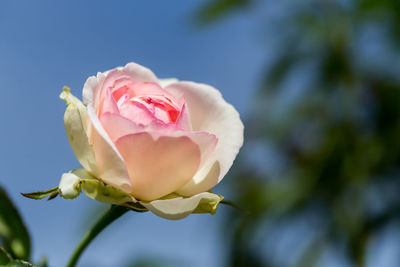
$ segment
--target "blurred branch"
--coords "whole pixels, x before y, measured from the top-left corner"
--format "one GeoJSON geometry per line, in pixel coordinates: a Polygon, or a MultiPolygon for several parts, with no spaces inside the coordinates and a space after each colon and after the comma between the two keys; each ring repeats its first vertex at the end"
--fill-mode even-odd
{"type": "Polygon", "coordinates": [[[196,19],[198,23],[203,24],[210,24],[216,22],[235,10],[239,10],[247,7],[253,0],[215,0],[213,1],[209,1],[198,13],[196,19]]]}

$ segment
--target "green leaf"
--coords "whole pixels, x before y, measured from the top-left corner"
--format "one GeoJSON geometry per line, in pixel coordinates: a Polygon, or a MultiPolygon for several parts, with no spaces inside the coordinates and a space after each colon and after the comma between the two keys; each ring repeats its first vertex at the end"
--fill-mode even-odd
{"type": "Polygon", "coordinates": [[[14,258],[28,260],[30,255],[30,249],[31,247],[29,234],[18,211],[8,196],[5,190],[0,186],[0,237],[3,241],[3,245],[11,255],[14,258]]]}
{"type": "Polygon", "coordinates": [[[33,264],[26,261],[20,260],[16,260],[12,261],[5,265],[7,267],[35,267],[35,265],[33,265],[33,264]]]}
{"type": "Polygon", "coordinates": [[[6,264],[10,262],[11,260],[12,262],[12,258],[9,254],[4,248],[0,247],[0,264],[1,266],[6,264]]]}
{"type": "Polygon", "coordinates": [[[21,195],[23,195],[25,197],[38,200],[38,199],[42,199],[48,196],[49,196],[49,198],[48,200],[52,199],[58,195],[58,187],[55,187],[48,190],[43,191],[39,191],[30,193],[21,193],[21,195]]]}

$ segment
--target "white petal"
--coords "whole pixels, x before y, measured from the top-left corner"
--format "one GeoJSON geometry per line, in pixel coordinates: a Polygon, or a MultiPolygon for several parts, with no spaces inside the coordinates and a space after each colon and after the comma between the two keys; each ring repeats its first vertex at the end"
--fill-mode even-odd
{"type": "Polygon", "coordinates": [[[132,62],[127,64],[126,63],[125,67],[119,69],[122,71],[128,75],[128,76],[132,77],[135,82],[157,82],[158,80],[157,78],[151,70],[141,65],[132,62]]]}
{"type": "Polygon", "coordinates": [[[87,116],[86,109],[82,102],[71,94],[69,88],[65,87],[63,91],[59,97],[63,99],[67,102],[67,107],[64,116],[64,124],[68,140],[75,155],[78,160],[82,165],[86,169],[90,172],[95,175],[97,174],[97,169],[93,149],[89,143],[87,133],[86,135],[86,130],[87,122],[86,124],[87,116]]]}
{"type": "Polygon", "coordinates": [[[84,85],[83,90],[82,97],[84,105],[87,105],[94,102],[94,98],[97,91],[100,86],[104,81],[105,77],[102,73],[98,73],[98,76],[90,76],[86,81],[84,85]]]}
{"type": "Polygon", "coordinates": [[[59,184],[60,195],[64,198],[67,199],[71,199],[75,198],[79,196],[81,192],[80,179],[78,176],[71,172],[63,174],[59,184]]]}
{"type": "Polygon", "coordinates": [[[195,211],[198,206],[204,203],[206,204],[213,205],[215,208],[222,199],[219,195],[207,192],[204,192],[188,198],[178,197],[170,199],[159,200],[155,200],[147,203],[145,202],[141,202],[142,205],[155,214],[166,219],[175,220],[184,218],[195,211]]]}
{"type": "Polygon", "coordinates": [[[128,173],[124,162],[120,154],[101,124],[94,109],[93,104],[89,104],[87,108],[89,118],[92,129],[90,139],[93,147],[98,168],[98,177],[102,179],[106,183],[111,185],[125,192],[130,193],[132,189],[128,173]]]}
{"type": "Polygon", "coordinates": [[[221,181],[230,168],[239,150],[243,143],[243,133],[244,127],[241,121],[238,113],[233,106],[227,103],[222,97],[219,91],[208,85],[191,82],[177,82],[166,87],[166,90],[177,96],[183,94],[189,109],[193,131],[204,131],[216,135],[218,139],[218,143],[215,150],[203,166],[187,184],[177,191],[179,194],[188,196],[197,194],[208,190],[221,181]]]}
{"type": "Polygon", "coordinates": [[[158,84],[163,88],[164,88],[173,83],[178,82],[178,79],[174,78],[166,78],[164,79],[158,79],[158,84]]]}

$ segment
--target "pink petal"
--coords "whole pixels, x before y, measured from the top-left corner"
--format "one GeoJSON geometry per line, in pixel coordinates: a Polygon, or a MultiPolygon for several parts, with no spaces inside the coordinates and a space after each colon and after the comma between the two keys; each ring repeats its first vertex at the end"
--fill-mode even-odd
{"type": "Polygon", "coordinates": [[[218,142],[218,138],[214,135],[206,132],[182,132],[192,140],[199,146],[201,154],[201,158],[200,167],[203,166],[203,165],[212,154],[214,151],[216,147],[218,142]]]}
{"type": "Polygon", "coordinates": [[[104,98],[107,89],[114,86],[114,82],[119,79],[124,77],[125,78],[127,77],[136,83],[149,82],[157,82],[157,78],[151,70],[135,63],[129,63],[123,67],[116,68],[103,74],[99,73],[97,76],[98,83],[97,81],[95,88],[92,87],[93,83],[91,82],[84,85],[84,95],[91,96],[93,97],[92,101],[94,102],[97,113],[100,100],[104,98]],[[89,91],[93,91],[90,93],[85,91],[89,91]]]}
{"type": "Polygon", "coordinates": [[[144,82],[142,83],[135,83],[130,86],[134,94],[134,96],[156,95],[164,95],[170,98],[173,96],[168,92],[162,88],[155,82],[144,82]]]}
{"type": "Polygon", "coordinates": [[[215,135],[218,139],[218,143],[213,153],[202,166],[190,182],[180,189],[177,193],[189,196],[207,191],[221,181],[230,168],[243,143],[243,131],[244,127],[237,112],[234,107],[225,101],[218,90],[208,85],[191,82],[176,82],[164,88],[177,97],[183,94],[189,109],[191,122],[194,131],[203,131],[215,135]]]}
{"type": "Polygon", "coordinates": [[[189,181],[197,171],[201,157],[199,148],[188,136],[174,137],[161,136],[155,139],[148,133],[138,133],[124,136],[117,140],[116,145],[127,165],[128,171],[132,184],[132,195],[142,200],[148,201],[156,199],[171,193],[177,190],[189,181]]]}
{"type": "Polygon", "coordinates": [[[100,178],[105,182],[128,193],[131,193],[131,182],[124,162],[120,154],[101,124],[94,109],[93,103],[88,105],[87,110],[88,120],[90,124],[89,139],[90,142],[93,147],[97,167],[100,178]]]}
{"type": "Polygon", "coordinates": [[[103,127],[113,142],[125,135],[137,133],[142,132],[148,132],[156,136],[167,135],[165,136],[172,135],[175,137],[184,136],[187,134],[185,132],[181,131],[175,125],[167,124],[158,121],[154,121],[150,124],[146,126],[140,125],[137,124],[127,118],[123,117],[121,114],[111,113],[105,113],[101,116],[100,120],[103,127]]]}
{"type": "Polygon", "coordinates": [[[179,116],[176,121],[176,125],[180,128],[186,131],[192,131],[192,127],[190,119],[190,115],[186,104],[183,104],[180,115],[179,116]]]}
{"type": "Polygon", "coordinates": [[[142,127],[134,123],[128,119],[119,114],[113,113],[104,113],[100,118],[101,123],[113,142],[116,142],[116,140],[123,136],[130,134],[136,133],[144,130],[144,129],[143,125],[142,127]]]}
{"type": "Polygon", "coordinates": [[[120,114],[125,117],[137,124],[142,125],[147,125],[149,124],[156,119],[154,116],[148,109],[144,104],[138,102],[132,101],[126,101],[121,105],[119,106],[120,114]]]}
{"type": "Polygon", "coordinates": [[[99,112],[99,116],[101,116],[101,114],[109,112],[112,113],[119,113],[119,110],[116,102],[111,92],[112,92],[112,88],[111,87],[107,89],[105,99],[100,103],[99,112]]]}
{"type": "Polygon", "coordinates": [[[119,101],[120,98],[124,95],[129,94],[129,87],[127,86],[120,86],[122,87],[118,87],[118,89],[113,90],[112,94],[115,100],[118,101],[119,101]]]}

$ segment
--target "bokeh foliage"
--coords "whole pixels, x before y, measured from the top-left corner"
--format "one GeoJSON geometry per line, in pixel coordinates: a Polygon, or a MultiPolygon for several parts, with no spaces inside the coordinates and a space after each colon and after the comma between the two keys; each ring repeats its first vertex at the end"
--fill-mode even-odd
{"type": "MultiPolygon", "coordinates": [[[[257,1],[211,1],[199,14],[199,18],[212,23],[224,15],[242,12],[240,8],[246,2],[246,13],[255,12],[261,8],[269,9],[268,14],[275,14],[265,18],[265,40],[269,40],[268,50],[273,46],[275,56],[266,63],[265,74],[253,106],[252,114],[246,120],[246,145],[240,159],[235,164],[239,167],[231,184],[238,201],[253,212],[250,216],[240,216],[234,211],[224,223],[225,234],[231,237],[227,266],[323,266],[327,255],[334,255],[334,261],[353,266],[366,266],[367,260],[376,255],[369,249],[373,238],[389,225],[395,225],[394,229],[400,230],[400,38],[400,2],[393,0],[359,0],[257,1]]],[[[391,264],[398,266],[400,261],[391,264]]]]}
{"type": "MultiPolygon", "coordinates": [[[[34,267],[34,264],[29,263],[31,252],[31,242],[29,233],[19,212],[5,190],[0,185],[0,266],[16,267],[20,266],[34,267]]],[[[42,267],[46,267],[47,263],[45,258],[43,258],[40,264],[36,266],[42,267]]]]}

